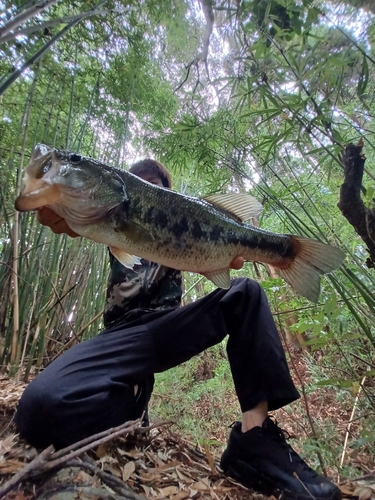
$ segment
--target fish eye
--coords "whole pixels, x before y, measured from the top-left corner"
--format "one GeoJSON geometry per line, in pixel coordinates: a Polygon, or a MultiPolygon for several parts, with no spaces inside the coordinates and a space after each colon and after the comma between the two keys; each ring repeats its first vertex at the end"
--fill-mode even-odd
{"type": "Polygon", "coordinates": [[[47,163],[43,166],[43,174],[45,174],[49,171],[51,167],[51,163],[49,162],[47,163]]]}
{"type": "Polygon", "coordinates": [[[69,160],[72,162],[77,163],[81,161],[82,159],[82,157],[81,156],[76,154],[72,154],[71,156],[70,154],[69,160]]]}

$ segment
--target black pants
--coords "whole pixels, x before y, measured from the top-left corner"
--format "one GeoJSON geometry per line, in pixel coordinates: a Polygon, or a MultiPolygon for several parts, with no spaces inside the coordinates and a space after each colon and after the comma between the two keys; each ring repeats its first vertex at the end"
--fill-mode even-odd
{"type": "Polygon", "coordinates": [[[29,384],[21,398],[15,418],[16,424],[22,437],[37,447],[45,447],[52,443],[59,449],[87,436],[140,416],[148,401],[152,387],[147,388],[141,381],[149,381],[153,374],[164,371],[179,364],[228,337],[227,351],[235,386],[242,412],[252,409],[261,401],[268,401],[270,410],[278,408],[298,398],[298,393],[291,379],[284,353],[264,292],[256,282],[246,279],[236,279],[229,290],[218,289],[196,302],[184,307],[144,314],[130,323],[121,324],[105,330],[94,338],[73,347],[54,361],[29,384]],[[134,395],[134,384],[139,384],[144,389],[137,402],[134,395]]]}

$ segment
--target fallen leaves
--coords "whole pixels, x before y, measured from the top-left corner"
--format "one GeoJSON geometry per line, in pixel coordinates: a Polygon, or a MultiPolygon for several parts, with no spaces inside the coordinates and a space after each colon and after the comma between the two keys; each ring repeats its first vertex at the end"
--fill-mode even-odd
{"type": "MultiPolygon", "coordinates": [[[[103,477],[100,477],[99,472],[110,477],[123,485],[128,487],[138,495],[144,495],[151,500],[183,500],[187,499],[200,500],[249,500],[253,499],[264,500],[268,497],[250,491],[223,475],[218,467],[221,451],[220,447],[206,444],[195,444],[167,429],[165,423],[149,431],[147,435],[138,434],[130,438],[118,437],[109,442],[96,445],[95,452],[90,451],[90,457],[97,470],[88,470],[99,484],[105,484],[103,477]]],[[[19,441],[18,436],[11,431],[9,423],[17,401],[25,385],[8,381],[4,378],[0,378],[0,401],[4,412],[9,418],[6,428],[9,433],[0,440],[0,478],[3,484],[6,479],[13,476],[38,455],[36,450],[19,441]]],[[[355,498],[361,500],[375,500],[374,476],[366,481],[348,482],[340,486],[343,494],[347,498],[355,498]]],[[[35,500],[35,495],[28,495],[19,490],[13,491],[6,496],[6,500],[35,500]]],[[[373,470],[373,457],[368,457],[366,472],[373,470]]],[[[216,443],[219,437],[214,435],[216,443]]]]}
{"type": "Polygon", "coordinates": [[[352,494],[354,497],[358,497],[358,500],[370,500],[375,499],[375,481],[374,483],[375,476],[374,478],[373,476],[372,481],[358,481],[355,486],[354,490],[352,494]]]}
{"type": "Polygon", "coordinates": [[[111,472],[117,476],[121,474],[122,478],[133,491],[154,500],[177,500],[192,499],[235,500],[265,498],[256,494],[252,495],[250,491],[224,476],[218,467],[218,458],[212,450],[205,446],[195,445],[175,434],[169,429],[161,429],[155,428],[150,431],[148,437],[138,436],[133,439],[119,438],[104,449],[101,445],[95,452],[98,457],[97,464],[103,467],[108,463],[117,470],[111,472]]]}
{"type": "Polygon", "coordinates": [[[122,479],[125,483],[135,471],[135,465],[134,461],[130,461],[124,465],[122,473],[122,479]]]}
{"type": "Polygon", "coordinates": [[[7,438],[0,440],[0,464],[5,460],[4,455],[9,452],[12,448],[14,444],[16,436],[16,434],[12,434],[7,437],[7,438]]]}

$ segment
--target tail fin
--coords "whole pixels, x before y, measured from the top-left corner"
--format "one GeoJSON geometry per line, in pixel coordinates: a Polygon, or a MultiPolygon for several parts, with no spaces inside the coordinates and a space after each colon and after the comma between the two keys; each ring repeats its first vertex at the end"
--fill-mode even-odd
{"type": "Polygon", "coordinates": [[[293,246],[296,251],[296,255],[289,268],[277,269],[278,272],[295,291],[309,300],[316,303],[318,301],[320,290],[320,275],[328,273],[336,269],[341,265],[345,258],[345,254],[340,249],[324,243],[308,238],[297,236],[291,236],[293,246]]]}

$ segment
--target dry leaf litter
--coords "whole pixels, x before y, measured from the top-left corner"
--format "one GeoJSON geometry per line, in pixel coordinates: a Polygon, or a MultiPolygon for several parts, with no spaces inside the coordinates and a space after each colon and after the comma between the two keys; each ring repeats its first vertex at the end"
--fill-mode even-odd
{"type": "MultiPolygon", "coordinates": [[[[265,499],[276,500],[274,496],[268,497],[250,491],[223,475],[219,467],[220,450],[196,445],[174,432],[172,424],[165,423],[155,424],[146,432],[142,428],[118,437],[107,436],[108,441],[103,442],[62,465],[62,470],[52,475],[38,473],[38,467],[43,468],[44,460],[40,461],[40,453],[17,437],[12,420],[17,402],[27,384],[16,381],[3,376],[0,381],[0,489],[8,481],[13,479],[34,461],[39,462],[32,474],[28,474],[20,481],[4,496],[5,500],[88,500],[99,499],[103,500],[122,499],[140,500],[146,498],[159,500],[166,499],[176,500],[193,499],[236,500],[248,499],[259,500],[265,499]]],[[[364,479],[353,482],[348,481],[340,485],[344,497],[362,500],[375,499],[375,475],[367,474],[364,479]]],[[[48,455],[53,458],[52,451],[47,451],[47,464],[49,459],[48,455]]]]}

